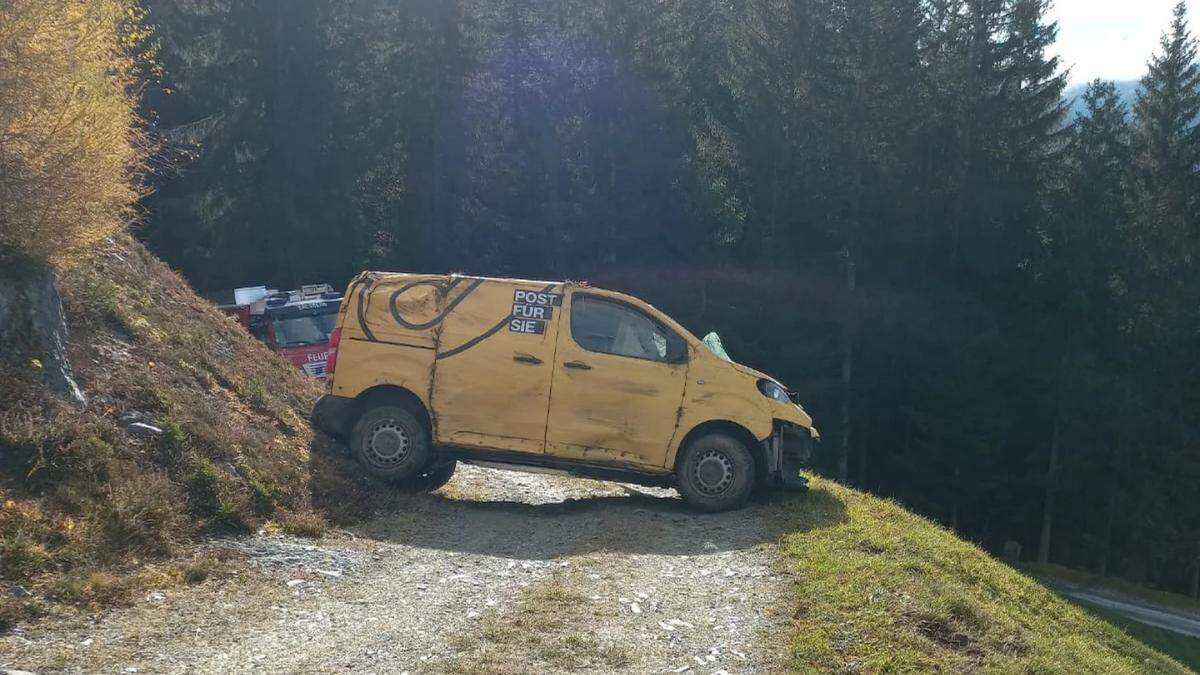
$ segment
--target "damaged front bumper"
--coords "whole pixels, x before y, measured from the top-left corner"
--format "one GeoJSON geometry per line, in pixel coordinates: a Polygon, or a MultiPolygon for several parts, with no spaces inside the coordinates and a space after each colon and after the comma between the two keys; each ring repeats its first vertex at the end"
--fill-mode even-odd
{"type": "Polygon", "coordinates": [[[776,421],[772,435],[762,442],[767,459],[766,486],[796,490],[803,490],[807,488],[808,480],[800,474],[801,469],[809,465],[817,436],[809,429],[786,422],[776,421]]]}

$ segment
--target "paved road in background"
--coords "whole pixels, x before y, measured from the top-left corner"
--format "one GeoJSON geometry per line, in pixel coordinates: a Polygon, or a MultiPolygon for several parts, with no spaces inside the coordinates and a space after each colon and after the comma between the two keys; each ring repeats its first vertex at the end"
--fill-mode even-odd
{"type": "Polygon", "coordinates": [[[1044,579],[1045,583],[1053,590],[1062,595],[1112,611],[1140,623],[1175,632],[1195,638],[1200,638],[1200,616],[1161,606],[1138,602],[1127,599],[1118,599],[1051,579],[1044,579]]]}

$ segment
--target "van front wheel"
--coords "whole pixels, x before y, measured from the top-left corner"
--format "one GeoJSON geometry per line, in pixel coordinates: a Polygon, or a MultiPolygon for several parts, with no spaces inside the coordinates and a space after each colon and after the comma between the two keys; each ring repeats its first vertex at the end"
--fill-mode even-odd
{"type": "Polygon", "coordinates": [[[428,465],[431,451],[428,434],[424,426],[410,411],[402,407],[391,405],[385,405],[368,409],[355,423],[350,436],[350,446],[355,457],[372,475],[387,480],[402,481],[413,476],[428,465]]]}
{"type": "Polygon", "coordinates": [[[679,491],[687,502],[694,507],[704,511],[715,512],[739,507],[747,501],[753,489],[755,480],[755,466],[753,458],[748,449],[736,439],[725,434],[713,433],[697,438],[686,447],[676,470],[679,491]]]}

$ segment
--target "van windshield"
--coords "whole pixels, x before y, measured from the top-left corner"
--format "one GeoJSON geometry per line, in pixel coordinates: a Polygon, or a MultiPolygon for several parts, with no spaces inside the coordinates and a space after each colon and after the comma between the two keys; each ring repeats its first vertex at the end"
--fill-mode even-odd
{"type": "Polygon", "coordinates": [[[708,347],[711,351],[719,357],[727,361],[732,362],[732,360],[724,349],[719,335],[715,332],[709,332],[702,340],[703,344],[708,347]]]}

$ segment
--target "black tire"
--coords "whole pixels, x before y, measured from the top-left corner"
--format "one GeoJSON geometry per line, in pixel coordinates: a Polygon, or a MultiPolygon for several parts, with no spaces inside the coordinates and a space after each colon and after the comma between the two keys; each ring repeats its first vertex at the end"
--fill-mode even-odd
{"type": "Polygon", "coordinates": [[[428,431],[418,418],[408,409],[394,405],[382,405],[369,409],[358,418],[350,434],[350,450],[358,462],[371,474],[379,478],[392,481],[403,481],[415,476],[430,463],[431,453],[428,431]]]}
{"type": "Polygon", "coordinates": [[[693,507],[708,512],[717,512],[740,507],[748,500],[754,489],[756,474],[754,458],[743,443],[732,437],[721,433],[710,433],[694,440],[684,450],[676,470],[678,488],[684,499],[693,507]]]}
{"type": "Polygon", "coordinates": [[[457,464],[455,460],[442,461],[436,460],[417,474],[403,482],[402,487],[413,492],[434,492],[450,481],[455,472],[457,464]]]}

